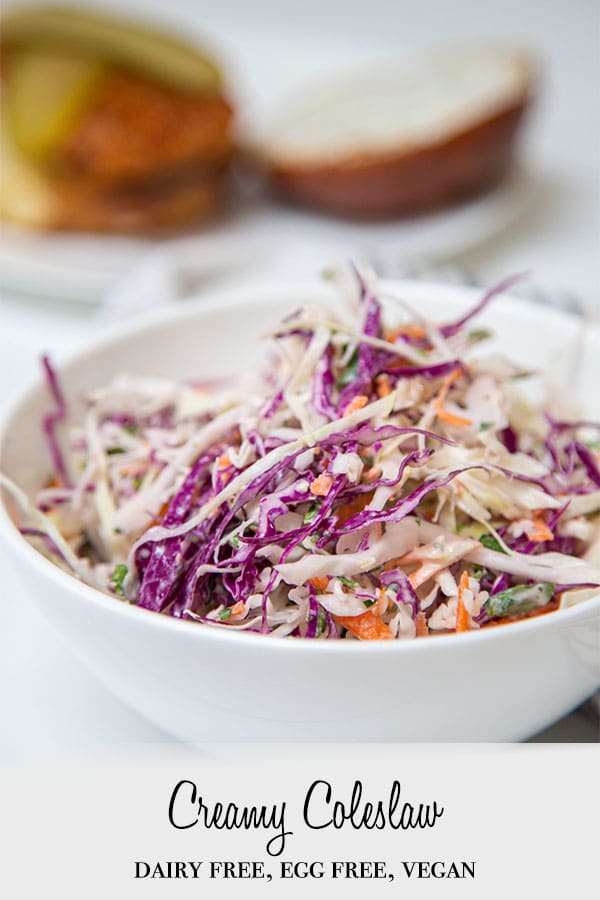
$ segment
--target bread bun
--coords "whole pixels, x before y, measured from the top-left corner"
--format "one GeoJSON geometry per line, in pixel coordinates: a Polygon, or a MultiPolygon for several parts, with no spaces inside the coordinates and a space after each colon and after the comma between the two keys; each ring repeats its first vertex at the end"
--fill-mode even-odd
{"type": "Polygon", "coordinates": [[[272,182],[281,192],[300,203],[338,214],[360,217],[384,217],[419,213],[479,191],[502,178],[512,159],[517,131],[532,96],[532,73],[530,63],[517,52],[497,49],[438,54],[410,67],[387,69],[349,78],[326,91],[315,92],[301,104],[288,106],[285,113],[272,125],[259,150],[272,182]]]}

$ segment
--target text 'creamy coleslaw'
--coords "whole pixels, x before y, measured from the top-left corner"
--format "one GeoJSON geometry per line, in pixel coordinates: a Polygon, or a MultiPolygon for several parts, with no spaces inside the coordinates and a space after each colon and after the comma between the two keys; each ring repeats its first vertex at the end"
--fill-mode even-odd
{"type": "Polygon", "coordinates": [[[511,280],[486,293],[475,307],[456,321],[440,324],[427,320],[400,298],[383,297],[373,275],[352,270],[338,278],[343,310],[306,307],[288,316],[275,333],[264,371],[219,384],[183,383],[122,375],[89,396],[83,421],[71,422],[51,363],[43,361],[54,408],[43,421],[54,472],[31,505],[17,487],[8,485],[23,511],[23,533],[41,550],[84,581],[126,601],[161,614],[234,629],[313,639],[401,639],[472,630],[549,611],[600,584],[600,569],[591,562],[599,539],[600,483],[600,423],[560,420],[523,398],[519,381],[531,374],[502,357],[474,351],[489,334],[471,321],[511,280]]]}

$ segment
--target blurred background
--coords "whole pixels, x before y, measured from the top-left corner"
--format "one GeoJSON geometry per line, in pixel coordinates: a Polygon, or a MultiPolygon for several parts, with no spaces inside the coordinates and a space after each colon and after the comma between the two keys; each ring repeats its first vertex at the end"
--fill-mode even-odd
{"type": "MultiPolygon", "coordinates": [[[[578,291],[596,303],[600,181],[598,154],[600,146],[600,119],[598,115],[600,7],[596,0],[505,0],[501,3],[463,0],[447,3],[436,0],[421,0],[417,4],[406,0],[332,0],[325,4],[317,0],[282,4],[272,0],[255,0],[249,7],[233,0],[202,4],[207,26],[215,15],[211,33],[225,36],[227,27],[234,29],[243,19],[259,30],[262,26],[280,34],[293,32],[295,42],[306,43],[307,70],[326,66],[326,61],[311,50],[311,41],[337,44],[349,39],[360,53],[403,56],[452,43],[504,41],[531,49],[540,66],[540,90],[523,137],[523,164],[531,179],[532,203],[507,235],[496,236],[492,244],[464,257],[465,264],[492,277],[509,269],[532,268],[541,285],[578,291]]],[[[180,0],[171,7],[194,9],[195,3],[180,0]]]]}
{"type": "MultiPolygon", "coordinates": [[[[235,216],[211,221],[200,229],[206,242],[191,247],[196,259],[212,257],[217,268],[245,262],[248,255],[272,270],[278,257],[290,264],[290,241],[296,244],[298,265],[319,265],[328,254],[378,255],[377,262],[397,275],[449,261],[475,279],[490,280],[514,270],[532,269],[531,293],[538,289],[560,303],[575,294],[578,302],[594,307],[599,213],[598,27],[600,10],[595,0],[523,0],[507,0],[501,4],[459,0],[450,5],[439,0],[425,0],[417,4],[387,0],[279,3],[272,0],[207,2],[199,5],[191,0],[130,0],[125,4],[106,0],[92,4],[96,9],[179,29],[189,39],[198,39],[218,61],[226,91],[235,108],[236,135],[250,142],[302,91],[325,89],[337,75],[419,56],[420,52],[452,47],[484,47],[497,44],[523,49],[534,59],[534,100],[519,130],[516,159],[504,184],[482,197],[439,214],[372,225],[366,229],[344,221],[283,209],[271,201],[237,190],[235,216]],[[299,244],[311,249],[319,243],[323,253],[299,252],[299,244]]],[[[0,255],[4,285],[32,294],[53,293],[60,299],[81,300],[83,294],[97,299],[156,248],[155,241],[62,240],[54,235],[44,241],[5,228],[0,255]]],[[[212,267],[199,265],[199,284],[212,267]]],[[[90,6],[81,0],[74,0],[72,6],[90,6]]]]}
{"type": "MultiPolygon", "coordinates": [[[[223,77],[220,90],[236,110],[231,140],[243,142],[242,161],[223,202],[212,207],[212,190],[229,164],[228,119],[221,106],[203,178],[211,214],[161,234],[139,234],[137,229],[84,228],[95,194],[62,205],[78,224],[77,230],[46,228],[42,216],[31,227],[8,216],[0,235],[0,412],[36,373],[39,354],[48,349],[56,360],[81,347],[106,324],[133,316],[147,307],[275,278],[314,276],[327,261],[350,255],[374,262],[384,274],[488,284],[514,271],[532,272],[521,293],[541,306],[557,306],[587,317],[600,310],[598,271],[600,225],[599,4],[594,0],[504,0],[500,4],[478,0],[368,0],[303,0],[299,3],[270,0],[129,0],[125,3],[107,0],[92,5],[101,11],[130,16],[159,30],[173,26],[217,60],[223,77]],[[344,73],[401,62],[442,47],[485,47],[492,43],[523,49],[534,60],[533,101],[519,130],[514,157],[504,179],[492,179],[487,189],[412,215],[355,220],[323,213],[311,204],[297,205],[246,171],[256,144],[280,114],[294,115],[295,97],[303,91],[319,95],[344,73]]],[[[153,729],[121,706],[70,658],[15,585],[5,599],[7,615],[0,640],[1,685],[11,685],[3,725],[3,744],[10,758],[26,753],[87,747],[89,741],[154,740],[153,729]]],[[[590,740],[598,734],[588,712],[559,724],[549,739],[590,740]]],[[[21,182],[4,158],[0,174],[6,205],[23,207],[21,182]]],[[[43,167],[32,167],[55,187],[65,175],[60,166],[43,167]]],[[[90,166],[92,137],[77,157],[82,170],[90,166]]],[[[15,53],[9,48],[1,73],[8,85],[15,53]]],[[[171,111],[173,122],[187,121],[187,114],[171,111]]],[[[124,154],[115,151],[114,166],[124,165],[124,154]]],[[[141,124],[134,116],[129,119],[132,135],[141,124]]],[[[166,201],[152,208],[166,217],[166,201]]],[[[15,122],[3,113],[3,128],[15,122]]],[[[87,7],[87,3],[71,0],[70,6],[87,7]]],[[[20,5],[3,3],[4,11],[20,5]]],[[[25,125],[31,124],[25,103],[25,125]]]]}

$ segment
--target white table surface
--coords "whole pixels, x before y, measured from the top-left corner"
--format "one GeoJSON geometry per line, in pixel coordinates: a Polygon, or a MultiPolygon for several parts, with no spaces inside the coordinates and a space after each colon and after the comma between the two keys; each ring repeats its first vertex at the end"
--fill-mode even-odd
{"type": "MultiPolygon", "coordinates": [[[[311,29],[338,29],[339,24],[377,45],[415,48],[453,39],[508,37],[533,46],[545,64],[544,88],[528,133],[524,155],[537,185],[536,199],[522,219],[506,233],[456,260],[483,283],[524,268],[534,270],[533,284],[557,297],[573,292],[589,311],[600,309],[598,289],[599,183],[597,157],[600,127],[591,92],[599,81],[597,54],[597,6],[594,2],[505,0],[502,4],[483,4],[469,0],[456,0],[451,4],[421,0],[420,4],[374,0],[367,4],[306,0],[295,9],[294,34],[305,35],[309,49],[311,29]]],[[[41,761],[52,757],[81,759],[110,751],[114,758],[131,752],[143,742],[161,744],[170,739],[124,706],[95,681],[38,614],[12,574],[10,563],[0,549],[2,626],[0,633],[0,762],[41,761]]],[[[102,327],[102,313],[97,308],[5,293],[0,302],[0,415],[7,409],[24,384],[35,378],[39,353],[49,350],[57,361],[97,336],[102,327]]],[[[542,737],[549,740],[596,740],[598,727],[591,717],[581,714],[564,719],[542,737]]],[[[221,0],[203,4],[207,29],[215,38],[243,15],[244,4],[221,0]]],[[[255,0],[252,6],[254,26],[281,14],[282,5],[272,0],[255,0]]],[[[179,13],[191,16],[192,0],[179,0],[179,13]]]]}

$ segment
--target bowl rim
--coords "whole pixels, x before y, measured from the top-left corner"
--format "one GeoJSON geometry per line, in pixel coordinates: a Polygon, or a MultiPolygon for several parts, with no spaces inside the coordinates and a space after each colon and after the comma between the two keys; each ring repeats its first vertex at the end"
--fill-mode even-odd
{"type": "MultiPolygon", "coordinates": [[[[533,631],[541,632],[563,627],[600,612],[600,592],[572,606],[493,627],[461,633],[448,632],[432,635],[433,640],[355,641],[294,639],[231,629],[219,624],[212,625],[164,615],[137,606],[85,583],[44,556],[21,534],[9,513],[4,498],[4,491],[0,488],[0,533],[29,568],[36,570],[69,594],[79,594],[101,610],[127,617],[147,627],[181,633],[192,640],[224,641],[226,645],[243,643],[249,649],[269,646],[275,653],[286,646],[291,653],[308,652],[358,653],[365,655],[388,653],[424,653],[432,646],[449,652],[451,647],[505,640],[533,631]]],[[[88,358],[147,330],[184,319],[202,318],[225,308],[252,308],[249,298],[258,290],[260,298],[254,305],[283,306],[287,297],[307,291],[324,296],[332,291],[325,283],[313,280],[290,285],[289,281],[271,282],[267,285],[238,287],[189,302],[175,309],[171,307],[150,310],[138,316],[124,327],[122,321],[104,329],[101,337],[88,343],[83,349],[69,355],[56,367],[60,375],[85,362],[88,358]]],[[[481,288],[405,279],[380,279],[384,288],[430,290],[434,296],[444,295],[469,301],[481,295],[481,288]]],[[[7,438],[8,427],[21,408],[39,391],[43,380],[38,376],[18,393],[3,416],[0,425],[0,452],[7,438]]],[[[522,314],[525,309],[528,314],[539,313],[539,307],[508,292],[501,297],[504,305],[522,314]]],[[[575,315],[549,307],[545,312],[547,318],[572,325],[577,321],[575,315]]],[[[600,328],[594,325],[585,334],[592,332],[600,339],[600,328]]]]}

